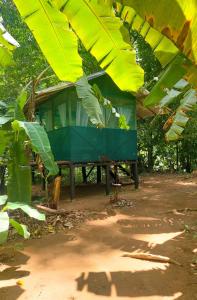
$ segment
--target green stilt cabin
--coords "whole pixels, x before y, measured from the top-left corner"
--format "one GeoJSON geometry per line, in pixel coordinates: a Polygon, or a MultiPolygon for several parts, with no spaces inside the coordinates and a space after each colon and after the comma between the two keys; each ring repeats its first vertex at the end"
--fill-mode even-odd
{"type": "MultiPolygon", "coordinates": [[[[137,157],[137,140],[136,117],[136,99],[131,93],[121,91],[105,72],[99,72],[88,77],[88,80],[91,85],[96,84],[99,88],[104,98],[110,100],[113,106],[120,115],[124,115],[130,130],[119,128],[119,120],[111,110],[102,106],[101,108],[103,112],[105,128],[96,128],[90,121],[87,114],[82,105],[82,100],[78,98],[75,85],[71,83],[62,83],[56,86],[40,91],[36,93],[36,100],[37,116],[40,122],[44,125],[48,135],[53,153],[56,161],[68,163],[75,165],[85,166],[90,163],[103,166],[108,162],[130,162],[136,165],[137,157]]],[[[136,167],[135,169],[135,177],[136,175],[136,167]]]]}
{"type": "Polygon", "coordinates": [[[87,114],[82,105],[82,100],[77,97],[76,89],[74,85],[70,84],[59,86],[59,90],[51,88],[40,92],[37,96],[37,114],[42,125],[43,123],[48,134],[54,156],[57,161],[88,162],[93,162],[105,160],[137,160],[137,142],[136,119],[136,102],[134,97],[131,93],[123,92],[119,89],[107,75],[102,72],[89,77],[89,83],[97,85],[106,99],[110,100],[113,106],[120,115],[124,115],[130,130],[119,129],[119,120],[109,108],[101,107],[103,112],[105,128],[96,128],[90,121],[87,114]]]}

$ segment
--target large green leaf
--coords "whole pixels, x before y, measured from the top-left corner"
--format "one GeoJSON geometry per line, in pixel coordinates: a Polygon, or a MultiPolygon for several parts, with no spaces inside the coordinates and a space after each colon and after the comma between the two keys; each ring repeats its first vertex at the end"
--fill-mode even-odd
{"type": "Polygon", "coordinates": [[[7,32],[2,23],[2,19],[0,16],[0,66],[2,67],[6,67],[14,63],[12,55],[12,50],[19,46],[19,45],[13,37],[7,32]]]}
{"type": "Polygon", "coordinates": [[[164,108],[167,107],[176,100],[181,100],[184,96],[184,95],[191,87],[187,81],[183,79],[181,79],[174,85],[172,89],[168,91],[166,96],[163,98],[161,100],[159,104],[160,108],[164,108]]]}
{"type": "Polygon", "coordinates": [[[13,219],[11,218],[10,217],[9,221],[12,226],[16,229],[17,233],[26,239],[28,239],[30,236],[30,234],[27,229],[27,226],[19,223],[13,219]]]}
{"type": "Polygon", "coordinates": [[[167,95],[167,90],[172,88],[185,74],[187,71],[185,66],[188,63],[184,56],[178,55],[173,61],[173,62],[169,64],[163,72],[162,72],[158,81],[154,86],[150,93],[146,98],[144,102],[145,107],[146,106],[152,106],[156,105],[160,102],[163,97],[167,95]]]}
{"type": "Polygon", "coordinates": [[[60,12],[54,4],[55,1],[45,0],[30,0],[26,1],[22,0],[13,0],[18,9],[22,17],[29,27],[34,35],[42,51],[53,69],[59,78],[62,80],[75,82],[79,78],[82,76],[82,61],[78,53],[78,47],[77,40],[76,36],[69,26],[66,16],[60,12]]]}
{"type": "Polygon", "coordinates": [[[31,201],[31,168],[29,164],[29,160],[27,155],[25,152],[25,137],[20,133],[16,140],[11,143],[10,142],[9,151],[9,158],[7,166],[8,166],[8,181],[7,185],[8,195],[8,200],[14,202],[30,203],[31,201]]]}
{"type": "Polygon", "coordinates": [[[0,156],[2,156],[7,146],[8,146],[9,138],[6,131],[0,128],[0,156]]]}
{"type": "Polygon", "coordinates": [[[82,100],[82,104],[91,122],[95,125],[99,127],[103,127],[104,126],[103,119],[102,111],[101,110],[98,99],[95,95],[91,85],[89,84],[86,76],[83,76],[76,84],[76,89],[78,97],[82,100]]]}
{"type": "Polygon", "coordinates": [[[72,27],[79,37],[86,49],[96,58],[100,65],[110,76],[120,89],[135,92],[143,85],[144,79],[144,73],[140,66],[136,65],[136,56],[134,51],[129,43],[129,33],[123,25],[119,18],[115,17],[114,12],[109,2],[104,0],[96,1],[98,0],[61,0],[62,5],[61,10],[67,17],[72,27]]]}
{"type": "Polygon", "coordinates": [[[23,109],[27,100],[27,91],[23,90],[22,91],[17,98],[15,104],[14,119],[19,120],[25,120],[25,116],[23,112],[23,109]]]}
{"type": "Polygon", "coordinates": [[[6,209],[12,210],[21,209],[23,211],[29,216],[36,219],[41,221],[45,221],[45,216],[42,212],[41,214],[37,209],[31,207],[31,206],[24,204],[18,203],[8,202],[6,206],[6,209]]]}
{"type": "MultiPolygon", "coordinates": [[[[145,20],[147,20],[151,26],[171,40],[181,52],[185,54],[195,65],[197,64],[197,20],[196,16],[197,8],[197,0],[191,0],[187,1],[183,0],[162,0],[158,1],[154,0],[121,0],[120,2],[124,5],[132,7],[136,12],[139,15],[145,20]]],[[[197,74],[196,67],[192,70],[197,74]]],[[[169,50],[166,46],[166,52],[169,50]]]]}
{"type": "Polygon", "coordinates": [[[24,129],[27,135],[31,142],[32,148],[34,152],[39,154],[46,168],[49,172],[49,175],[56,175],[58,172],[58,168],[55,162],[54,163],[54,158],[51,149],[47,134],[42,126],[35,122],[24,122],[15,120],[12,124],[13,127],[15,131],[19,131],[22,129],[24,129]]]}
{"type": "Polygon", "coordinates": [[[189,119],[189,118],[186,113],[187,112],[191,110],[197,102],[197,95],[195,90],[191,89],[190,90],[186,92],[183,98],[180,102],[180,106],[177,109],[175,115],[170,117],[170,122],[167,121],[166,123],[171,125],[165,136],[167,141],[173,141],[181,138],[182,133],[189,119]]]}
{"type": "Polygon", "coordinates": [[[9,217],[7,213],[8,212],[0,212],[0,244],[2,244],[6,242],[7,240],[8,235],[9,223],[9,217]]]}
{"type": "Polygon", "coordinates": [[[131,7],[125,6],[118,6],[119,11],[121,19],[125,22],[129,24],[130,28],[131,29],[135,30],[143,36],[146,41],[150,45],[153,50],[155,55],[162,65],[164,67],[178,54],[179,50],[174,44],[174,43],[164,36],[159,32],[150,26],[150,24],[137,14],[135,10],[131,7]]]}
{"type": "Polygon", "coordinates": [[[0,116],[0,126],[5,124],[9,122],[12,118],[8,116],[0,116]]]}
{"type": "Polygon", "coordinates": [[[7,195],[0,195],[0,205],[4,205],[7,201],[8,197],[7,195]]]}
{"type": "MultiPolygon", "coordinates": [[[[120,115],[117,111],[115,107],[112,105],[111,101],[103,97],[103,96],[99,88],[96,84],[93,84],[92,88],[94,92],[94,93],[98,100],[101,106],[102,106],[106,109],[107,109],[117,118],[118,118],[119,127],[123,129],[129,129],[129,127],[126,122],[126,119],[124,115],[120,115]]],[[[104,126],[106,127],[108,125],[105,119],[105,123],[104,126]]],[[[104,117],[103,118],[104,120],[104,117]]]]}
{"type": "Polygon", "coordinates": [[[164,98],[163,97],[159,104],[162,109],[162,107],[166,107],[170,104],[176,99],[178,98],[179,95],[180,97],[181,91],[179,91],[175,89],[171,89],[164,98]]]}

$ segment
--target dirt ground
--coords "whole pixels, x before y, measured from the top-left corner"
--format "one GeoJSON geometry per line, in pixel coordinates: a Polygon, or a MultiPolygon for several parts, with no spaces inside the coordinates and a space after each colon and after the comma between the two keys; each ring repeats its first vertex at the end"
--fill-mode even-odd
{"type": "Polygon", "coordinates": [[[104,300],[110,299],[125,300],[129,299],[144,300],[176,299],[193,300],[197,299],[197,210],[197,177],[169,175],[147,175],[141,178],[140,188],[136,191],[130,186],[123,187],[119,197],[133,204],[122,208],[109,206],[109,197],[104,196],[104,187],[84,186],[78,188],[76,200],[70,203],[65,199],[61,202],[61,206],[69,210],[75,209],[89,212],[91,217],[77,227],[63,232],[49,234],[39,239],[31,239],[24,242],[24,250],[16,251],[14,256],[4,261],[0,266],[0,300],[95,300],[99,299],[104,300]],[[137,259],[126,256],[134,252],[140,252],[166,256],[179,262],[182,266],[167,263],[155,262],[137,259]],[[191,208],[183,212],[176,209],[191,208]]]}

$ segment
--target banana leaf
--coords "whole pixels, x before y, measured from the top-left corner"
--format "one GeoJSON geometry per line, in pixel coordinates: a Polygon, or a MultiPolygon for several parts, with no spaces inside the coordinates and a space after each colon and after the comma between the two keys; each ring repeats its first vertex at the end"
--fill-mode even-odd
{"type": "Polygon", "coordinates": [[[171,89],[164,98],[160,101],[159,105],[161,108],[166,107],[173,102],[174,102],[175,99],[177,99],[177,97],[181,95],[181,91],[177,91],[176,89],[171,89]]]}
{"type": "MultiPolygon", "coordinates": [[[[197,23],[196,18],[197,4],[197,0],[183,1],[159,0],[161,1],[151,0],[122,0],[118,2],[121,2],[124,6],[129,6],[134,9],[139,16],[144,20],[148,21],[153,28],[172,41],[177,48],[187,57],[193,62],[194,66],[192,70],[190,70],[190,75],[187,79],[191,84],[194,79],[193,73],[197,74],[196,62],[197,64],[197,23]],[[192,81],[190,81],[190,77],[192,77],[192,81]]],[[[196,79],[195,81],[195,87],[197,84],[196,79]]],[[[166,46],[166,52],[169,50],[166,46]]]]}
{"type": "Polygon", "coordinates": [[[83,76],[76,84],[76,89],[78,97],[82,100],[82,104],[91,122],[98,127],[103,127],[104,125],[103,121],[103,117],[100,105],[99,104],[98,98],[96,97],[92,87],[88,82],[88,80],[86,76],[83,76]]]}
{"type": "Polygon", "coordinates": [[[16,98],[15,106],[14,115],[14,119],[19,120],[25,120],[25,116],[23,110],[24,107],[27,100],[27,91],[23,90],[19,95],[17,99],[16,98]]]}
{"type": "Polygon", "coordinates": [[[16,229],[17,233],[26,239],[28,239],[30,236],[30,234],[27,229],[27,226],[19,223],[13,219],[11,217],[9,220],[10,223],[13,227],[14,228],[16,229]]]}
{"type": "Polygon", "coordinates": [[[0,212],[0,244],[2,244],[6,242],[7,240],[8,235],[9,223],[9,217],[7,212],[0,212]]]}
{"type": "Polygon", "coordinates": [[[32,150],[36,153],[40,155],[41,159],[49,173],[48,175],[56,175],[58,172],[58,168],[54,160],[47,134],[42,126],[35,122],[24,122],[15,120],[12,124],[13,129],[17,132],[18,132],[22,129],[23,129],[30,140],[32,146],[32,150]]]}
{"type": "Polygon", "coordinates": [[[7,195],[0,195],[0,205],[4,205],[7,201],[8,198],[7,195]]]}
{"type": "Polygon", "coordinates": [[[143,85],[144,79],[144,73],[140,66],[136,64],[136,53],[131,47],[129,33],[126,28],[124,28],[120,19],[116,17],[110,3],[103,0],[99,1],[95,0],[71,0],[69,1],[60,1],[62,4],[61,10],[67,17],[72,27],[87,50],[96,58],[100,65],[109,75],[118,86],[120,89],[135,92],[143,85]]]}
{"type": "Polygon", "coordinates": [[[150,93],[146,98],[144,102],[145,107],[146,106],[153,106],[159,104],[162,98],[166,96],[167,94],[167,90],[173,88],[174,85],[187,73],[186,66],[190,62],[186,60],[184,56],[180,55],[178,55],[164,70],[161,74],[159,79],[152,89],[150,93]]]}
{"type": "Polygon", "coordinates": [[[30,206],[25,204],[17,203],[8,202],[6,206],[6,209],[11,210],[21,209],[24,212],[29,216],[32,218],[42,221],[46,221],[44,220],[46,219],[44,214],[39,212],[38,210],[30,206]]]}
{"type": "Polygon", "coordinates": [[[9,140],[7,133],[4,129],[3,131],[0,127],[0,156],[2,156],[7,146],[8,146],[9,140]]]}
{"type": "Polygon", "coordinates": [[[33,34],[46,58],[56,74],[59,78],[61,80],[69,81],[74,82],[83,75],[82,68],[82,61],[78,53],[78,47],[77,38],[74,32],[70,28],[68,21],[65,15],[60,12],[54,4],[57,1],[43,0],[30,0],[26,1],[22,0],[14,0],[14,2],[24,20],[29,27],[33,34]]]}
{"type": "Polygon", "coordinates": [[[9,144],[9,159],[7,164],[8,170],[7,193],[8,191],[8,201],[13,202],[19,202],[29,204],[31,203],[31,168],[29,164],[29,160],[27,155],[24,149],[25,137],[22,133],[16,138],[18,139],[9,144]]]}
{"type": "Polygon", "coordinates": [[[16,47],[19,47],[19,45],[15,39],[8,33],[2,23],[2,18],[0,18],[0,66],[4,68],[14,63],[12,52],[16,47]]]}
{"type": "Polygon", "coordinates": [[[194,106],[196,105],[197,101],[197,95],[195,90],[191,89],[185,93],[184,97],[180,100],[180,105],[177,109],[175,114],[172,118],[172,116],[169,118],[164,126],[164,127],[168,127],[166,124],[168,124],[171,126],[165,135],[166,140],[169,141],[173,141],[181,138],[182,136],[182,132],[183,132],[186,125],[189,120],[189,116],[187,116],[186,112],[191,111],[194,106]],[[169,120],[170,118],[171,118],[170,123],[169,120]]]}
{"type": "Polygon", "coordinates": [[[119,6],[118,8],[120,15],[121,18],[124,22],[129,24],[130,29],[136,30],[139,34],[140,33],[153,50],[155,55],[160,62],[163,67],[164,67],[179,53],[179,49],[175,46],[173,42],[159,32],[153,28],[152,28],[150,24],[138,15],[137,14],[135,10],[131,7],[125,6],[119,6]]]}
{"type": "Polygon", "coordinates": [[[8,116],[0,116],[0,127],[5,124],[9,122],[12,118],[8,116]]]}

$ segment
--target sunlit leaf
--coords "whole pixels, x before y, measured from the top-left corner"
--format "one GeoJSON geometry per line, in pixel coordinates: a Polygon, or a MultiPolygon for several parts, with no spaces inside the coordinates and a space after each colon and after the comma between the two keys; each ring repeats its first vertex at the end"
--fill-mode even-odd
{"type": "Polygon", "coordinates": [[[25,137],[26,139],[25,133],[21,133],[17,136],[17,140],[13,140],[9,145],[8,153],[9,159],[7,163],[8,171],[7,189],[8,193],[8,201],[27,203],[31,203],[31,168],[29,164],[29,159],[24,149],[25,145],[25,137]]]}
{"type": "Polygon", "coordinates": [[[82,61],[78,53],[78,49],[77,38],[74,32],[70,28],[66,16],[59,11],[51,1],[41,0],[30,0],[26,1],[22,0],[13,0],[18,9],[22,17],[29,27],[37,41],[42,51],[53,69],[57,75],[61,80],[70,81],[74,82],[83,75],[82,68],[82,61]]]}
{"type": "Polygon", "coordinates": [[[179,49],[173,44],[173,42],[156,30],[150,26],[150,24],[137,14],[135,10],[131,7],[125,6],[119,7],[121,19],[125,22],[128,23],[131,29],[135,30],[143,36],[146,41],[151,47],[153,50],[155,55],[162,65],[164,67],[171,61],[173,60],[175,56],[179,53],[179,49]]]}
{"type": "Polygon", "coordinates": [[[171,89],[185,74],[187,72],[185,66],[187,63],[189,64],[186,59],[182,56],[177,56],[161,74],[159,79],[155,85],[154,86],[150,93],[147,97],[144,102],[145,106],[150,106],[157,105],[161,100],[161,99],[167,95],[167,89],[171,89]]]}
{"type": "Polygon", "coordinates": [[[39,154],[46,168],[49,172],[49,175],[56,175],[58,172],[58,168],[55,162],[54,163],[54,158],[51,149],[47,134],[42,126],[35,122],[24,122],[15,120],[12,124],[14,130],[19,131],[21,130],[19,129],[24,129],[31,142],[33,151],[39,154]]]}
{"type": "Polygon", "coordinates": [[[4,205],[7,201],[8,197],[7,195],[0,195],[0,205],[4,205]]]}
{"type": "Polygon", "coordinates": [[[29,216],[38,220],[43,221],[45,220],[45,216],[44,214],[39,212],[37,209],[33,208],[30,206],[25,204],[19,203],[8,202],[6,206],[8,210],[9,209],[12,210],[21,209],[23,211],[29,216]]]}
{"type": "Polygon", "coordinates": [[[6,242],[7,240],[8,235],[9,223],[9,217],[7,213],[8,212],[0,212],[0,244],[2,244],[6,242]]]}
{"type": "Polygon", "coordinates": [[[144,79],[144,73],[140,66],[136,65],[136,55],[129,42],[129,34],[125,27],[123,28],[122,23],[118,17],[116,17],[110,5],[105,1],[89,0],[91,1],[83,0],[72,0],[68,1],[63,1],[64,3],[61,9],[64,14],[66,15],[72,27],[80,39],[87,50],[96,58],[100,65],[110,76],[120,89],[135,92],[143,85],[144,79]]]}
{"type": "Polygon", "coordinates": [[[15,114],[14,118],[18,120],[24,120],[25,118],[23,111],[24,106],[27,100],[27,91],[23,90],[19,95],[16,100],[15,105],[15,109],[14,116],[15,114]]]}
{"type": "Polygon", "coordinates": [[[30,234],[27,229],[27,226],[19,223],[13,219],[11,218],[10,217],[9,221],[12,226],[16,229],[17,233],[26,239],[28,239],[30,236],[30,234]]]}
{"type": "MultiPolygon", "coordinates": [[[[186,113],[187,112],[191,110],[196,105],[197,101],[197,95],[195,90],[191,89],[190,89],[184,96],[182,100],[180,101],[180,105],[177,109],[175,115],[173,116],[170,128],[167,132],[165,136],[167,141],[173,141],[181,138],[182,133],[189,119],[189,118],[186,113]]],[[[168,122],[167,120],[166,124],[168,122]]]]}
{"type": "MultiPolygon", "coordinates": [[[[195,64],[192,70],[190,70],[190,75],[186,78],[190,83],[194,82],[195,76],[192,76],[193,73],[197,73],[197,27],[196,15],[197,7],[197,0],[184,1],[180,0],[176,1],[166,0],[155,1],[151,0],[120,0],[121,3],[126,6],[130,6],[142,19],[148,21],[151,26],[163,35],[170,39],[179,50],[195,64]]],[[[165,47],[165,51],[168,52],[169,47],[165,47]]],[[[197,86],[197,83],[195,79],[195,84],[193,85],[197,86]]]]}
{"type": "Polygon", "coordinates": [[[95,95],[93,91],[92,86],[89,84],[86,76],[83,76],[76,84],[76,89],[78,97],[82,100],[82,104],[91,122],[95,125],[99,127],[103,127],[104,126],[103,121],[103,117],[101,109],[99,103],[98,99],[95,95]]]}

